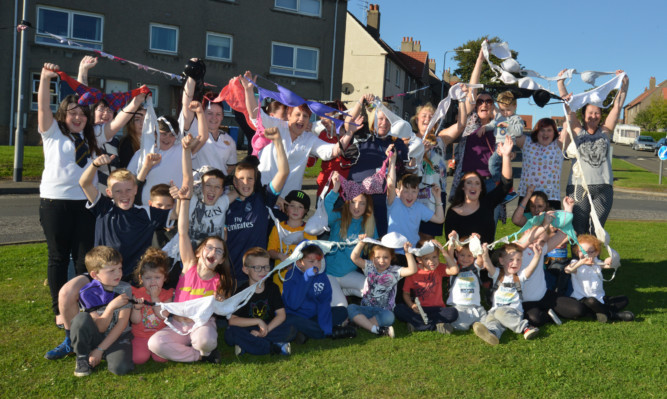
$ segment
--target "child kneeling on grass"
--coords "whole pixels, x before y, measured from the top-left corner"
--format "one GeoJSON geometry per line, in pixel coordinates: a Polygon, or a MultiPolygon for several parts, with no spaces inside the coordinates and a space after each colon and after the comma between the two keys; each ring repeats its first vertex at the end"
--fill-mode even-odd
{"type": "Polygon", "coordinates": [[[366,260],[360,257],[364,246],[363,238],[367,238],[365,234],[360,234],[359,241],[351,255],[351,260],[364,271],[366,278],[362,294],[361,305],[352,304],[348,305],[348,318],[361,327],[375,334],[394,337],[394,331],[392,326],[394,319],[393,313],[398,282],[401,278],[413,275],[417,272],[417,265],[414,257],[409,251],[411,245],[408,241],[403,245],[408,267],[395,266],[391,264],[394,257],[394,250],[380,245],[373,245],[369,255],[372,260],[366,260]]]}
{"type": "Polygon", "coordinates": [[[87,253],[85,259],[86,268],[94,280],[82,288],[80,295],[81,304],[85,311],[76,315],[71,324],[71,335],[72,347],[77,356],[74,375],[78,377],[89,376],[93,368],[99,364],[104,357],[108,361],[108,370],[117,375],[123,375],[133,370],[130,318],[131,306],[128,302],[132,295],[131,285],[121,280],[122,274],[122,257],[119,252],[112,248],[104,246],[97,246],[87,253]]]}
{"type": "Polygon", "coordinates": [[[404,303],[397,304],[394,313],[399,320],[406,322],[410,331],[437,331],[444,334],[453,332],[453,328],[450,324],[458,318],[458,311],[453,307],[446,307],[443,300],[442,282],[444,278],[458,273],[458,266],[455,260],[448,255],[444,248],[438,249],[440,245],[436,240],[426,241],[421,240],[417,245],[419,252],[415,254],[418,268],[417,273],[406,278],[403,288],[403,295],[404,303]],[[441,251],[448,264],[440,263],[440,255],[441,251]]]}
{"type": "Polygon", "coordinates": [[[499,340],[506,328],[523,335],[525,339],[533,339],[539,331],[536,327],[532,327],[524,317],[522,303],[521,285],[533,274],[541,258],[542,248],[538,243],[531,246],[535,254],[529,265],[524,270],[520,271],[522,260],[522,248],[515,244],[507,244],[501,250],[499,261],[503,268],[494,267],[490,259],[487,245],[483,244],[484,253],[482,257],[484,266],[494,281],[493,294],[493,306],[481,320],[473,324],[473,329],[476,335],[491,345],[497,345],[499,340]]]}
{"type": "MultiPolygon", "coordinates": [[[[255,292],[245,305],[234,312],[229,321],[229,326],[225,332],[225,340],[228,345],[235,347],[235,352],[237,356],[245,352],[256,355],[263,355],[271,353],[287,355],[291,354],[290,342],[297,335],[294,327],[284,322],[286,318],[286,314],[279,289],[273,282],[268,279],[256,287],[255,292]]],[[[243,272],[248,275],[248,282],[240,286],[237,290],[237,293],[256,283],[265,277],[271,269],[269,262],[270,255],[264,248],[254,247],[247,250],[243,257],[243,272]]]]}

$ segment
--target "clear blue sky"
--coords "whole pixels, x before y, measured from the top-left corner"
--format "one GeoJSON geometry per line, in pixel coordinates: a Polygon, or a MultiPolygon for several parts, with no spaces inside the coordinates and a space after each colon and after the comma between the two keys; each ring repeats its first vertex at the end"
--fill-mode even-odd
{"type": "MultiPolygon", "coordinates": [[[[436,72],[439,77],[442,73],[444,52],[485,35],[496,36],[509,43],[510,48],[519,52],[518,60],[521,65],[547,76],[555,76],[562,68],[573,68],[580,70],[614,71],[621,68],[629,74],[630,82],[627,103],[642,93],[649,83],[649,77],[655,76],[658,84],[667,78],[667,25],[664,20],[667,13],[667,0],[601,1],[597,0],[523,1],[373,0],[368,3],[379,4],[381,18],[380,29],[381,37],[393,48],[399,50],[402,38],[408,36],[421,41],[422,51],[428,51],[430,58],[436,59],[436,72]]],[[[535,121],[539,118],[562,114],[562,105],[552,105],[541,108],[528,104],[528,100],[519,100],[518,113],[533,115],[535,121]]],[[[365,21],[362,0],[349,0],[347,9],[360,20],[365,21]]],[[[582,82],[577,74],[568,87],[568,91],[579,92],[592,87],[582,82]]],[[[447,54],[446,68],[454,70],[456,66],[451,52],[447,54]]],[[[546,81],[536,78],[537,82],[548,88],[546,81]]],[[[609,77],[598,78],[597,84],[605,82],[609,77]]],[[[551,90],[557,92],[555,83],[551,90]]]]}

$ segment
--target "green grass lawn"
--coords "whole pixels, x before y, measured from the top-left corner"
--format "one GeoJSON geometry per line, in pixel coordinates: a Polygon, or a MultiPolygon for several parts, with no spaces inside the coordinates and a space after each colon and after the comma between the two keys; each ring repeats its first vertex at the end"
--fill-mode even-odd
{"type": "MultiPolygon", "coordinates": [[[[43,171],[44,161],[43,150],[42,146],[25,146],[24,149],[23,172],[23,180],[39,180],[43,171]]],[[[14,146],[0,146],[0,180],[12,179],[14,167],[14,146]]]]}
{"type": "MultiPolygon", "coordinates": [[[[470,332],[445,336],[434,333],[408,334],[404,323],[396,322],[396,339],[378,338],[361,330],[357,338],[343,341],[313,340],[301,346],[294,345],[292,358],[245,355],[238,359],[220,337],[223,364],[157,364],[150,361],[129,375],[117,377],[107,371],[105,362],[88,378],[73,377],[74,357],[52,362],[43,358],[44,353],[62,341],[63,333],[53,325],[48,288],[44,283],[46,272],[46,245],[42,244],[0,247],[0,263],[4,284],[0,296],[3,305],[0,310],[0,371],[3,376],[0,386],[1,397],[205,397],[455,397],[542,397],[565,398],[594,397],[642,398],[665,397],[667,352],[665,348],[667,253],[665,242],[666,223],[609,221],[607,225],[614,246],[624,259],[615,281],[606,284],[607,295],[626,294],[630,299],[629,309],[637,315],[637,322],[602,324],[592,321],[570,321],[561,326],[547,325],[536,340],[528,341],[509,331],[505,332],[500,345],[491,348],[470,332]]],[[[506,234],[514,230],[509,226],[502,226],[498,234],[506,234]]]]}
{"type": "Polygon", "coordinates": [[[649,172],[624,160],[613,158],[612,161],[612,165],[614,180],[614,186],[618,187],[658,192],[667,192],[667,184],[659,185],[658,182],[659,181],[658,174],[649,172]]]}

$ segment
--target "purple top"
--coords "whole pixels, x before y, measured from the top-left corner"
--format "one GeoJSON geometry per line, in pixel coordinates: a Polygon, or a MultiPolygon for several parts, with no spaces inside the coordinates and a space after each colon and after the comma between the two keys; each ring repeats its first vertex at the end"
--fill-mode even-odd
{"type": "Polygon", "coordinates": [[[466,139],[466,143],[465,154],[461,170],[464,172],[476,171],[483,177],[489,177],[490,173],[488,167],[488,161],[492,154],[496,144],[492,129],[480,137],[478,137],[476,133],[470,134],[466,139]]]}

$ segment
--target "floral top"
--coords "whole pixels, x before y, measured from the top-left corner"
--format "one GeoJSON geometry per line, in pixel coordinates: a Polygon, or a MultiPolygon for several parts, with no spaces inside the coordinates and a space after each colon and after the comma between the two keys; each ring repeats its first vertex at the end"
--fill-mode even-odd
{"type": "Polygon", "coordinates": [[[523,160],[521,178],[519,185],[518,192],[519,196],[525,196],[528,186],[535,185],[535,191],[543,191],[547,196],[549,200],[560,200],[560,185],[561,169],[564,158],[556,140],[545,146],[538,143],[534,142],[530,138],[526,138],[522,151],[523,160]]]}
{"type": "Polygon", "coordinates": [[[392,265],[382,272],[378,271],[372,261],[366,260],[364,271],[366,278],[362,292],[362,296],[361,305],[381,308],[392,311],[395,305],[395,300],[397,288],[397,284],[401,277],[400,274],[401,267],[392,265]]]}

